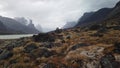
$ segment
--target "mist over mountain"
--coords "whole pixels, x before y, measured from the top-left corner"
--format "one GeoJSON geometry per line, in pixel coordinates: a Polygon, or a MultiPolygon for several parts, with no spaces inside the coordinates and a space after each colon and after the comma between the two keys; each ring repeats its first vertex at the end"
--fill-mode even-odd
{"type": "Polygon", "coordinates": [[[14,19],[24,25],[28,25],[29,21],[28,23],[28,20],[23,17],[15,17],[14,19]]]}
{"type": "Polygon", "coordinates": [[[41,32],[42,32],[42,27],[38,24],[39,25],[35,26],[32,20],[31,19],[27,19],[23,17],[15,17],[14,19],[24,25],[28,26],[28,27],[36,30],[36,29],[41,32]]]}
{"type": "Polygon", "coordinates": [[[40,31],[41,32],[43,32],[41,25],[37,24],[39,25],[36,25],[36,29],[40,31]]]}
{"type": "Polygon", "coordinates": [[[83,13],[91,11],[95,11],[99,9],[104,7],[108,7],[110,8],[114,6],[119,0],[100,0],[99,2],[96,0],[88,0],[90,1],[86,0],[23,0],[25,1],[21,0],[0,0],[0,15],[10,17],[23,17],[28,18],[33,20],[35,25],[40,24],[43,28],[43,30],[49,29],[46,31],[54,30],[58,27],[63,27],[66,22],[71,21],[77,21],[83,14],[83,13]]]}
{"type": "MultiPolygon", "coordinates": [[[[31,34],[38,33],[40,32],[35,28],[33,28],[34,26],[34,24],[31,28],[29,25],[29,27],[24,24],[22,24],[19,22],[11,18],[5,17],[0,16],[0,20],[3,25],[4,23],[4,25],[7,29],[7,30],[3,28],[4,30],[4,32],[8,32],[9,30],[9,33],[18,34],[16,33],[22,34],[27,33],[31,34]]],[[[2,25],[1,24],[1,26],[2,26],[2,25]]]]}
{"type": "Polygon", "coordinates": [[[78,22],[68,22],[61,28],[65,29],[74,27],[77,23],[78,22]]]}

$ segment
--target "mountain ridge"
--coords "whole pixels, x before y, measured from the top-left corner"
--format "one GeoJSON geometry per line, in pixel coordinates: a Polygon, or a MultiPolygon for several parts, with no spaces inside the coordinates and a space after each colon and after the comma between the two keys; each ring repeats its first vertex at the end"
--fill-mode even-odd
{"type": "MultiPolygon", "coordinates": [[[[15,34],[18,33],[22,34],[27,33],[31,34],[38,33],[40,32],[36,29],[34,29],[22,24],[15,20],[11,18],[6,17],[2,17],[1,15],[0,20],[6,27],[9,32],[14,34],[15,32],[15,34]]],[[[4,32],[5,32],[5,31],[4,30],[4,32]]],[[[6,30],[6,32],[7,32],[7,31],[6,30]]]]}
{"type": "MultiPolygon", "coordinates": [[[[88,15],[87,14],[88,18],[84,18],[84,17],[86,13],[80,18],[77,25],[76,26],[76,27],[79,26],[81,27],[92,23],[94,22],[103,21],[106,19],[113,17],[113,15],[118,15],[116,14],[120,15],[117,13],[120,13],[120,2],[119,2],[112,8],[104,8],[97,10],[99,11],[92,12],[92,14],[90,16],[88,15]],[[85,20],[80,20],[83,18],[85,20]]],[[[89,11],[88,13],[90,13],[89,11]]]]}

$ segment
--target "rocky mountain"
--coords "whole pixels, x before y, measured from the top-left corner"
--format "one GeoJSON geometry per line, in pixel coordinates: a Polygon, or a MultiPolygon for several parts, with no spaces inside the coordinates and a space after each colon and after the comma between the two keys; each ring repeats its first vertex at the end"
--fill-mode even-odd
{"type": "Polygon", "coordinates": [[[95,13],[93,12],[87,12],[83,14],[83,16],[79,19],[79,23],[80,21],[83,22],[87,19],[93,14],[95,13]]]}
{"type": "Polygon", "coordinates": [[[75,22],[68,22],[61,28],[65,29],[74,27],[77,23],[75,22]]]}
{"type": "MultiPolygon", "coordinates": [[[[35,26],[32,21],[33,20],[29,20],[29,24],[27,26],[33,30],[34,32],[34,30],[38,30],[40,32],[35,26]]],[[[41,27],[41,29],[42,29],[42,28],[41,27]]]]}
{"type": "Polygon", "coordinates": [[[21,33],[19,34],[24,33],[22,34],[27,33],[31,34],[38,33],[40,32],[36,29],[34,29],[22,24],[19,22],[11,18],[3,17],[1,15],[0,20],[4,25],[7,29],[9,31],[11,32],[9,33],[21,33]]]}
{"type": "Polygon", "coordinates": [[[40,33],[41,31],[39,30],[42,30],[41,26],[40,25],[37,27],[36,28],[31,19],[26,19],[23,17],[16,17],[15,20],[19,22],[24,25],[25,25],[30,28],[34,30],[38,30],[40,33]],[[36,29],[39,28],[41,29],[36,29]]]}
{"type": "MultiPolygon", "coordinates": [[[[40,33],[37,35],[33,35],[33,37],[22,38],[13,40],[0,40],[0,68],[120,68],[120,16],[119,12],[120,10],[117,10],[117,13],[113,11],[119,8],[114,7],[114,8],[104,20],[94,23],[88,26],[83,28],[79,27],[77,27],[66,29],[60,29],[58,28],[54,31],[53,31],[46,33],[40,33]]],[[[116,5],[118,7],[120,2],[116,5]]]]}
{"type": "Polygon", "coordinates": [[[24,25],[28,25],[29,21],[28,23],[28,20],[23,17],[15,17],[14,19],[24,25]]]}
{"type": "Polygon", "coordinates": [[[30,28],[34,29],[35,27],[32,21],[33,20],[29,20],[29,24],[27,26],[30,28]]]}
{"type": "Polygon", "coordinates": [[[109,14],[112,10],[111,8],[103,8],[95,12],[90,13],[92,12],[88,13],[85,13],[80,20],[79,20],[77,25],[75,26],[82,26],[92,23],[90,22],[95,22],[104,20],[109,14]],[[82,20],[81,21],[81,19],[82,19],[82,20]]]}
{"type": "Polygon", "coordinates": [[[6,28],[4,24],[0,21],[0,31],[2,31],[6,30],[6,28]]]}
{"type": "Polygon", "coordinates": [[[115,18],[115,16],[119,16],[120,12],[120,2],[118,2],[114,8],[111,9],[113,9],[109,15],[108,18],[112,18],[111,17],[115,18]]]}
{"type": "Polygon", "coordinates": [[[85,26],[93,23],[96,22],[104,21],[106,19],[119,15],[120,11],[120,2],[118,2],[115,7],[111,8],[103,8],[95,12],[89,12],[84,14],[79,20],[77,25],[75,26],[85,26]]]}
{"type": "Polygon", "coordinates": [[[4,33],[7,29],[6,28],[4,24],[0,21],[0,34],[4,33]]]}

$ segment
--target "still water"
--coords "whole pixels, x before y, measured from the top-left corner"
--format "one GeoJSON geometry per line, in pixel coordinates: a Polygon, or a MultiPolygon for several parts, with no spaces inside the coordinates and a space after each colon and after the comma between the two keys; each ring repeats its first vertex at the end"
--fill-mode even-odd
{"type": "Polygon", "coordinates": [[[29,37],[34,35],[32,34],[22,34],[18,35],[0,35],[0,39],[18,39],[24,37],[29,37]]]}

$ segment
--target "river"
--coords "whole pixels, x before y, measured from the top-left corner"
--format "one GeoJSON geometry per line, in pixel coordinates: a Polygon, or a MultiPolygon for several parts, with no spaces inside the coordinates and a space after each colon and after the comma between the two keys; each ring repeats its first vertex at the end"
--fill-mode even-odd
{"type": "Polygon", "coordinates": [[[18,39],[24,37],[29,37],[34,35],[32,34],[21,34],[17,35],[0,35],[0,39],[18,39]]]}

